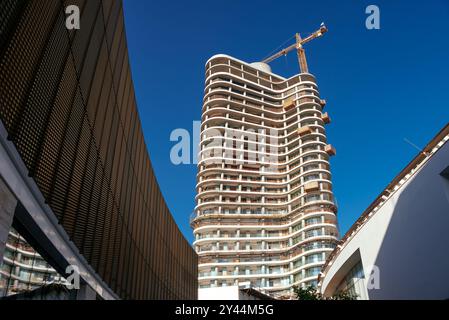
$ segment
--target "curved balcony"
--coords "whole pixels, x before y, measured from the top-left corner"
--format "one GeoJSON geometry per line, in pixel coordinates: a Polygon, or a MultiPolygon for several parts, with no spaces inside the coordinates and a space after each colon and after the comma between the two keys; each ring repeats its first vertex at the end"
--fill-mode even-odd
{"type": "Polygon", "coordinates": [[[272,116],[277,117],[280,115],[285,115],[289,118],[293,117],[297,112],[299,110],[303,110],[307,106],[312,106],[317,108],[309,109],[322,113],[322,107],[321,100],[318,96],[309,94],[310,95],[304,95],[298,98],[294,109],[285,110],[280,102],[276,104],[266,101],[257,100],[257,99],[243,95],[236,94],[226,90],[221,89],[217,89],[212,92],[208,93],[203,104],[203,113],[207,111],[208,107],[211,108],[215,105],[235,105],[259,112],[263,111],[267,116],[271,114],[272,116]],[[279,112],[275,112],[271,110],[279,110],[279,112]]]}
{"type": "MultiPolygon", "coordinates": [[[[288,241],[301,235],[301,241],[316,237],[319,237],[325,235],[333,235],[338,236],[338,230],[334,223],[323,222],[312,225],[308,225],[290,233],[288,232],[278,236],[255,233],[244,233],[244,235],[235,235],[228,237],[223,237],[207,233],[203,234],[196,233],[196,239],[193,243],[194,246],[199,246],[211,243],[228,242],[246,242],[244,243],[266,241],[264,242],[288,241]],[[310,234],[307,233],[318,229],[318,228],[327,230],[330,234],[322,234],[322,231],[316,233],[310,234]]],[[[293,246],[286,246],[287,249],[293,246]]],[[[245,230],[240,229],[241,232],[245,230]]]]}
{"type": "MultiPolygon", "coordinates": [[[[296,203],[297,203],[301,206],[306,204],[309,202],[314,202],[327,201],[332,202],[333,194],[331,190],[319,190],[312,193],[298,193],[300,194],[287,202],[277,203],[257,202],[244,202],[240,200],[231,201],[221,200],[214,198],[213,200],[200,203],[195,206],[195,211],[198,211],[205,207],[221,207],[239,207],[241,208],[264,207],[266,212],[270,208],[277,208],[274,210],[278,211],[280,207],[281,208],[285,208],[296,203]]],[[[263,211],[259,214],[264,214],[263,211]]]]}
{"type": "Polygon", "coordinates": [[[303,152],[302,152],[300,157],[290,159],[286,161],[282,162],[266,161],[265,158],[270,160],[270,157],[266,157],[263,159],[257,159],[257,157],[244,157],[249,151],[237,151],[232,148],[214,147],[209,149],[209,151],[215,149],[222,150],[219,152],[215,152],[210,156],[206,157],[202,151],[202,158],[198,161],[198,166],[205,165],[209,162],[211,164],[223,163],[230,164],[255,164],[261,167],[272,167],[276,166],[279,167],[286,166],[297,160],[309,152],[311,153],[316,152],[324,151],[325,154],[329,154],[325,149],[327,145],[325,142],[319,141],[307,141],[306,143],[302,144],[300,148],[303,152]],[[239,153],[239,158],[230,158],[229,155],[234,155],[234,153],[239,153]],[[228,153],[222,151],[228,150],[228,153]]]}
{"type": "Polygon", "coordinates": [[[264,255],[255,257],[251,257],[247,260],[242,256],[235,258],[218,257],[202,256],[199,257],[199,262],[198,269],[221,266],[222,267],[241,266],[255,266],[262,265],[275,266],[284,265],[288,263],[292,263],[300,259],[304,256],[315,253],[320,253],[325,252],[329,255],[335,248],[335,244],[328,243],[326,244],[320,243],[322,244],[309,247],[310,248],[305,247],[301,248],[295,254],[284,256],[277,254],[276,256],[264,255]]]}
{"type": "Polygon", "coordinates": [[[281,278],[289,276],[294,276],[303,271],[315,267],[319,267],[323,265],[324,261],[319,262],[311,263],[295,268],[291,270],[287,270],[272,272],[268,270],[264,272],[258,269],[254,270],[247,271],[248,269],[242,271],[238,271],[226,272],[215,272],[213,271],[199,272],[199,281],[205,280],[218,279],[240,279],[249,277],[252,278],[265,278],[270,279],[281,278]]]}
{"type": "Polygon", "coordinates": [[[329,118],[321,111],[325,104],[318,91],[314,77],[309,74],[302,74],[287,79],[257,69],[245,63],[224,55],[219,55],[210,59],[207,64],[205,88],[202,113],[201,137],[197,179],[197,204],[191,221],[196,237],[194,244],[199,255],[200,285],[208,285],[211,280],[229,280],[244,281],[248,280],[272,291],[291,288],[292,283],[316,280],[316,269],[324,264],[324,258],[336,245],[338,234],[336,223],[336,207],[333,201],[332,185],[329,164],[329,148],[324,127],[329,118]]]}
{"type": "MultiPolygon", "coordinates": [[[[263,254],[278,254],[282,253],[287,254],[294,249],[303,245],[308,242],[325,241],[338,241],[338,232],[328,232],[321,232],[321,234],[313,235],[306,237],[302,238],[292,245],[285,245],[274,248],[268,249],[261,245],[256,245],[246,249],[236,248],[232,249],[224,247],[220,248],[215,245],[206,245],[205,247],[197,246],[197,253],[199,256],[206,255],[208,256],[213,255],[215,256],[220,255],[245,255],[260,256],[263,254]]],[[[244,239],[239,241],[245,241],[244,239]]]]}
{"type": "MultiPolygon", "coordinates": [[[[236,188],[233,190],[225,189],[221,189],[218,187],[209,190],[205,189],[200,190],[195,198],[197,200],[201,200],[205,197],[209,197],[215,195],[232,196],[236,196],[240,195],[245,196],[262,196],[274,198],[278,199],[281,198],[281,199],[288,195],[300,191],[303,187],[306,193],[313,191],[320,191],[320,185],[323,184],[332,185],[332,181],[325,179],[318,178],[313,180],[307,180],[306,182],[300,183],[298,181],[298,185],[288,191],[284,188],[277,192],[267,191],[257,191],[253,190],[249,191],[242,188],[236,188]],[[313,190],[309,188],[313,184],[313,190]]],[[[293,199],[289,201],[261,202],[268,204],[274,203],[275,205],[282,204],[289,204],[293,199]]],[[[266,183],[262,182],[258,182],[257,185],[273,185],[270,182],[266,183]]],[[[307,172],[303,174],[310,174],[310,172],[307,172]]],[[[292,185],[292,182],[286,183],[292,185]]],[[[240,184],[246,184],[245,182],[240,184]]],[[[217,184],[211,184],[215,186],[217,184]]]]}
{"type": "MultiPolygon", "coordinates": [[[[206,216],[202,218],[201,226],[195,228],[195,233],[206,232],[212,230],[234,230],[238,229],[247,230],[259,230],[262,228],[267,231],[273,230],[289,232],[288,231],[290,227],[294,228],[304,220],[316,217],[324,217],[326,224],[332,224],[336,225],[336,214],[330,209],[321,208],[321,210],[305,214],[304,213],[300,213],[286,221],[272,221],[268,219],[243,219],[221,218],[218,222],[216,218],[207,220],[206,216]]],[[[192,219],[192,223],[197,219],[196,214],[193,214],[192,219]]]]}

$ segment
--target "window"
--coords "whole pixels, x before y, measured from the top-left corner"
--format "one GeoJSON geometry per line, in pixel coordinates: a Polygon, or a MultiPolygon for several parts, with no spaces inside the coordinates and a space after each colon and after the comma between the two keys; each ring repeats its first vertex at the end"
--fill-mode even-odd
{"type": "Polygon", "coordinates": [[[307,256],[305,260],[306,260],[306,264],[316,263],[324,261],[323,260],[323,255],[321,254],[315,254],[307,256]]]}
{"type": "Polygon", "coordinates": [[[312,267],[314,268],[307,269],[306,272],[306,277],[318,276],[317,275],[321,272],[321,267],[312,267]]]}
{"type": "Polygon", "coordinates": [[[315,224],[318,224],[322,222],[322,218],[320,217],[315,217],[311,218],[305,220],[305,225],[307,226],[315,224]]]}
{"type": "Polygon", "coordinates": [[[362,263],[360,260],[347,274],[344,279],[339,286],[337,292],[345,291],[351,295],[356,297],[358,299],[366,299],[366,292],[364,283],[363,279],[365,278],[362,263]]]}
{"type": "Polygon", "coordinates": [[[312,174],[314,175],[309,175],[304,177],[304,183],[305,183],[312,180],[316,180],[320,179],[320,176],[317,174],[312,174]]]}

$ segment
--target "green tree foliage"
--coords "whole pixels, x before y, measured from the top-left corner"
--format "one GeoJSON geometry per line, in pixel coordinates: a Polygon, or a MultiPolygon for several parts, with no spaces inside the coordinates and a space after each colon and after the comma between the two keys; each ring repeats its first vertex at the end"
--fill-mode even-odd
{"type": "Polygon", "coordinates": [[[335,295],[331,297],[325,297],[319,293],[315,287],[311,286],[305,288],[297,287],[294,288],[294,292],[298,300],[356,300],[357,296],[352,295],[352,294],[347,291],[342,291],[335,295]]]}

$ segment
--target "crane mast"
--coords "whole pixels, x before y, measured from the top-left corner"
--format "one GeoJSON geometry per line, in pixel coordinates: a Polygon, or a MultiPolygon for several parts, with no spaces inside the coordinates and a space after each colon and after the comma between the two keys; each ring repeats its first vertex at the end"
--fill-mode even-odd
{"type": "Polygon", "coordinates": [[[329,30],[327,28],[323,23],[319,29],[307,37],[303,39],[299,33],[296,34],[296,43],[289,46],[289,47],[285,48],[264,60],[262,62],[267,64],[279,58],[279,57],[287,55],[290,52],[296,49],[297,50],[298,60],[301,72],[302,73],[308,73],[309,71],[305,51],[303,45],[315,39],[320,37],[329,30]]]}

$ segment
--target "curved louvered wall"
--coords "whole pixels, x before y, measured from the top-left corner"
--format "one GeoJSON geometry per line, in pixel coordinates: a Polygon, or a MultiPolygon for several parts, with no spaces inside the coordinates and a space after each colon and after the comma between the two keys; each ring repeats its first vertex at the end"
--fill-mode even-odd
{"type": "Polygon", "coordinates": [[[126,299],[193,299],[197,297],[197,256],[180,232],[163,199],[150,163],[137,110],[128,57],[121,0],[72,0],[68,1],[50,0],[1,0],[0,5],[0,118],[23,161],[58,220],[80,252],[99,275],[119,297],[126,299]],[[81,30],[71,32],[65,28],[65,7],[69,5],[78,5],[81,10],[81,30]]]}

